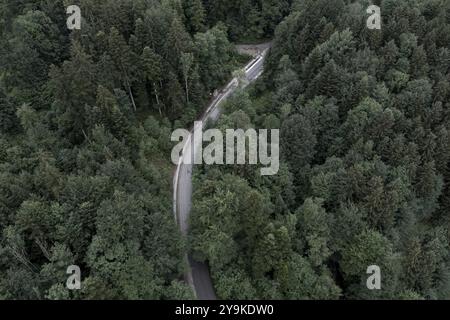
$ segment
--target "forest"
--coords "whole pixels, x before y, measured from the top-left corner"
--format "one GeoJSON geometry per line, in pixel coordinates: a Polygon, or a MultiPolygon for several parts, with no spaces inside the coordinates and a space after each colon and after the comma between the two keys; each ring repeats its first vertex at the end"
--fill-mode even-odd
{"type": "Polygon", "coordinates": [[[265,67],[264,79],[247,91],[238,92],[224,107],[225,113],[218,122],[219,128],[280,128],[281,167],[278,176],[260,177],[258,168],[246,165],[230,167],[205,166],[196,171],[195,190],[189,247],[196,258],[209,264],[217,296],[226,299],[450,299],[450,2],[443,0],[392,0],[374,1],[381,9],[381,30],[372,30],[366,27],[368,1],[299,0],[293,3],[290,13],[276,28],[272,48],[265,67]],[[368,290],[366,268],[375,264],[381,268],[381,290],[368,290]]]}
{"type": "Polygon", "coordinates": [[[174,128],[188,127],[203,108],[212,90],[227,82],[233,70],[247,60],[236,52],[228,37],[227,25],[218,22],[209,27],[202,1],[94,0],[74,1],[82,10],[82,29],[71,31],[66,26],[66,7],[73,2],[58,0],[1,0],[0,8],[0,299],[172,299],[193,298],[192,292],[182,281],[186,266],[183,260],[186,245],[173,218],[171,196],[172,171],[170,134],[174,128]],[[65,289],[68,265],[79,265],[82,272],[82,289],[76,292],[65,289]]]}
{"type": "Polygon", "coordinates": [[[194,293],[184,281],[186,252],[209,265],[216,295],[222,299],[450,299],[450,0],[133,0],[0,0],[0,300],[69,299],[195,299],[194,293]],[[239,90],[224,106],[217,128],[251,128],[280,129],[281,166],[277,176],[261,176],[258,166],[196,166],[190,236],[183,238],[173,217],[172,194],[171,132],[178,128],[190,128],[204,109],[214,91],[230,81],[235,70],[247,63],[250,58],[237,52],[234,44],[273,41],[262,78],[245,90],[239,90]],[[382,269],[382,290],[366,290],[366,267],[375,264],[382,269]],[[381,6],[382,30],[368,30],[366,8],[372,4],[381,6]],[[82,30],[68,30],[66,8],[77,4],[82,10],[82,30]],[[82,273],[81,290],[66,290],[67,266],[78,265],[82,273]]]}

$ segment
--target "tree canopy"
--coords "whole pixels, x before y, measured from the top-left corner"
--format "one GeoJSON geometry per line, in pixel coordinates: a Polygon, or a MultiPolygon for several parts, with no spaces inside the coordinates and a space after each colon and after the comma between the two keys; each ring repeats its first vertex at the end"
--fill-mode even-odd
{"type": "Polygon", "coordinates": [[[225,113],[219,121],[219,127],[280,129],[281,164],[279,175],[260,178],[258,168],[246,166],[216,168],[202,167],[197,172],[192,221],[193,229],[192,252],[210,264],[217,293],[222,298],[297,299],[450,299],[450,237],[449,194],[450,73],[449,2],[440,0],[380,1],[382,24],[381,31],[366,28],[368,1],[299,0],[294,2],[290,13],[278,26],[262,80],[251,87],[250,94],[237,93],[224,107],[225,113]],[[381,290],[368,290],[366,269],[372,265],[380,266],[382,276],[381,290]],[[234,122],[236,113],[245,123],[234,122]]]}

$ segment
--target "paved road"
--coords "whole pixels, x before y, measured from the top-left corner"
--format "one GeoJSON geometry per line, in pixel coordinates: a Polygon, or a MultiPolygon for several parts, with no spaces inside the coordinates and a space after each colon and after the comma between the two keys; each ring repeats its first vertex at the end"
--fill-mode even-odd
{"type": "MultiPolygon", "coordinates": [[[[174,213],[177,222],[183,235],[187,236],[189,227],[188,225],[189,215],[191,210],[192,190],[192,173],[193,165],[184,163],[185,158],[190,156],[193,160],[193,158],[198,146],[193,146],[191,133],[184,146],[183,153],[177,168],[174,179],[174,213]]],[[[195,261],[191,256],[184,257],[190,268],[185,275],[185,280],[193,289],[198,299],[203,300],[215,300],[216,297],[210,276],[207,264],[195,261]]],[[[209,120],[216,121],[220,115],[220,103],[225,100],[235,91],[238,86],[238,79],[233,79],[217,96],[211,104],[209,105],[201,119],[204,125],[209,120]]],[[[255,80],[262,74],[264,62],[268,49],[266,49],[250,63],[245,68],[245,76],[248,84],[255,80]]]]}
{"type": "Polygon", "coordinates": [[[267,42],[265,43],[253,45],[248,45],[244,44],[240,45],[236,45],[236,47],[239,53],[248,54],[253,56],[254,57],[255,57],[265,50],[271,47],[272,43],[273,42],[267,42]]]}

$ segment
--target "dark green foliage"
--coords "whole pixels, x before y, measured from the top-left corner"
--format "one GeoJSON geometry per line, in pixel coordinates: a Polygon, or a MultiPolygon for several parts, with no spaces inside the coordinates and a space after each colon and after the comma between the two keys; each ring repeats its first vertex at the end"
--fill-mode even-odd
{"type": "Polygon", "coordinates": [[[366,26],[368,1],[326,0],[185,0],[181,1],[113,0],[80,0],[83,18],[81,31],[68,31],[65,24],[65,1],[29,0],[12,1],[0,0],[0,299],[193,299],[193,293],[182,280],[187,247],[197,259],[209,263],[217,295],[225,299],[450,299],[450,8],[448,0],[381,0],[382,30],[369,30],[366,26]],[[190,126],[214,90],[221,87],[230,77],[239,60],[230,39],[240,41],[270,38],[275,35],[263,78],[247,92],[240,89],[227,103],[217,127],[281,129],[281,163],[278,175],[261,177],[258,166],[199,167],[196,178],[189,246],[181,236],[173,219],[171,186],[170,135],[175,126],[190,126]],[[65,287],[67,266],[77,264],[82,270],[82,290],[70,293],[65,287]],[[383,290],[369,291],[366,286],[368,265],[381,266],[383,290]]]}
{"type": "Polygon", "coordinates": [[[222,25],[207,31],[202,1],[188,1],[179,6],[177,1],[150,1],[142,0],[104,1],[82,0],[75,3],[82,7],[82,30],[69,31],[66,26],[66,1],[25,1],[0,1],[0,288],[0,299],[177,299],[194,297],[190,288],[180,281],[184,271],[185,245],[173,218],[171,188],[170,137],[173,121],[186,125],[194,119],[210,96],[205,90],[219,87],[231,77],[231,72],[237,65],[237,55],[222,25]],[[67,266],[80,265],[82,273],[82,290],[72,293],[65,288],[67,266]]]}
{"type": "MultiPolygon", "coordinates": [[[[204,0],[202,1],[207,14],[207,22],[212,26],[220,22],[225,23],[229,29],[229,33],[232,40],[247,39],[266,39],[271,37],[277,25],[289,12],[292,0],[248,0],[240,1],[218,0],[204,0]]],[[[188,3],[196,1],[189,0],[188,3]]]]}
{"type": "MultiPolygon", "coordinates": [[[[368,1],[299,0],[294,2],[291,13],[276,29],[274,43],[266,63],[265,79],[254,88],[249,99],[238,95],[228,103],[221,121],[230,124],[233,114],[239,114],[245,127],[266,128],[277,124],[281,131],[281,162],[280,177],[260,177],[257,168],[234,169],[224,168],[219,172],[205,168],[199,174],[193,216],[195,253],[210,263],[218,294],[223,298],[330,299],[450,299],[450,231],[449,78],[450,74],[449,1],[397,1],[389,0],[379,1],[383,20],[381,31],[366,28],[368,1]],[[258,192],[270,198],[268,213],[255,204],[250,212],[242,202],[234,199],[245,197],[231,190],[229,184],[248,186],[243,192],[258,192]],[[367,269],[371,264],[381,267],[382,289],[371,291],[366,288],[367,269]],[[265,220],[244,220],[243,213],[252,218],[259,212],[265,220]],[[246,237],[257,225],[258,231],[254,242],[246,237]],[[207,240],[199,230],[210,230],[212,236],[207,240]],[[228,205],[221,207],[220,216],[216,214],[217,203],[228,205]]],[[[251,18],[257,20],[261,15],[252,11],[251,18]]]]}

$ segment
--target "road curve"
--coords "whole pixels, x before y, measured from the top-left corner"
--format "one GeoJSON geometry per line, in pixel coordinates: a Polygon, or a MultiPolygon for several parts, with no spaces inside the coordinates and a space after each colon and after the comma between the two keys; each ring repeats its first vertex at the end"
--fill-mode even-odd
{"type": "MultiPolygon", "coordinates": [[[[175,218],[184,237],[187,236],[189,228],[188,223],[189,215],[191,210],[192,192],[192,173],[193,165],[184,163],[187,157],[194,158],[197,148],[192,142],[193,130],[186,140],[182,153],[181,158],[177,166],[173,184],[174,190],[174,196],[173,201],[175,218]]],[[[190,255],[186,255],[185,259],[189,267],[185,274],[185,281],[190,285],[198,299],[203,300],[213,300],[217,299],[209,272],[209,269],[206,263],[195,261],[190,255]]],[[[227,99],[238,87],[238,81],[235,77],[229,83],[215,98],[206,110],[200,120],[205,125],[209,120],[214,122],[220,117],[220,108],[221,102],[227,99]]],[[[264,61],[269,48],[267,48],[245,67],[245,76],[248,84],[256,80],[263,72],[264,61]]]]}

